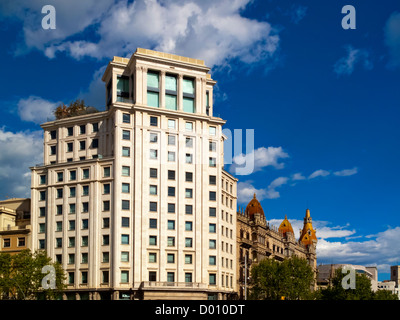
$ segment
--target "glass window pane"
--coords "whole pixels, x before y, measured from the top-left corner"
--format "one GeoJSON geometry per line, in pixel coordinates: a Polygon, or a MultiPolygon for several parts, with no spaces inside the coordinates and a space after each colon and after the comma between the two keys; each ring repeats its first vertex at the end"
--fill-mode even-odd
{"type": "Polygon", "coordinates": [[[153,88],[159,88],[159,74],[157,73],[152,72],[148,72],[147,75],[147,86],[153,88]]]}
{"type": "Polygon", "coordinates": [[[183,100],[183,111],[193,113],[195,112],[194,103],[194,99],[192,98],[188,98],[184,97],[183,100]]]}
{"type": "Polygon", "coordinates": [[[190,94],[194,94],[194,81],[191,79],[183,79],[183,92],[186,93],[190,94]]]}
{"type": "Polygon", "coordinates": [[[175,95],[171,95],[167,94],[165,96],[165,101],[166,109],[173,110],[177,110],[177,97],[175,95]]]}
{"type": "Polygon", "coordinates": [[[177,83],[176,78],[177,77],[173,76],[166,75],[165,80],[165,88],[166,90],[177,91],[177,83]]]}
{"type": "Polygon", "coordinates": [[[159,94],[156,92],[152,92],[148,91],[147,94],[147,105],[150,106],[155,107],[159,107],[159,94]]]}

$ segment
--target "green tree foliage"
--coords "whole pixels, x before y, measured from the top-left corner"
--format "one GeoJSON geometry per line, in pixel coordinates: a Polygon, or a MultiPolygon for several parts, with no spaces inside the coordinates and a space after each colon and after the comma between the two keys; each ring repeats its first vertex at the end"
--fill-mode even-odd
{"type": "Polygon", "coordinates": [[[379,290],[376,292],[372,291],[370,279],[364,274],[356,273],[355,284],[355,289],[344,289],[342,285],[342,281],[346,274],[347,273],[343,273],[341,268],[335,270],[335,274],[332,280],[332,284],[328,288],[324,289],[320,289],[316,294],[316,298],[322,300],[398,300],[397,296],[385,290],[379,290]]]}
{"type": "Polygon", "coordinates": [[[76,101],[72,101],[67,107],[64,103],[61,103],[54,111],[54,116],[55,116],[57,120],[69,117],[72,117],[85,114],[90,113],[98,112],[98,110],[93,107],[89,107],[85,105],[84,101],[82,100],[77,99],[76,101]]]}
{"type": "Polygon", "coordinates": [[[252,267],[251,272],[252,287],[250,299],[267,300],[287,299],[291,300],[308,299],[312,299],[312,294],[311,289],[314,282],[314,274],[311,267],[308,263],[307,260],[296,257],[292,257],[281,262],[276,261],[272,259],[263,259],[256,265],[252,267]]]}
{"type": "Polygon", "coordinates": [[[33,253],[29,250],[24,250],[17,254],[11,255],[7,253],[0,253],[0,299],[24,300],[39,299],[54,299],[60,294],[65,287],[63,283],[65,279],[64,271],[59,263],[53,263],[43,250],[33,253]],[[42,281],[46,275],[42,271],[43,266],[50,266],[54,267],[56,277],[55,285],[56,289],[46,289],[42,288],[42,281]]]}

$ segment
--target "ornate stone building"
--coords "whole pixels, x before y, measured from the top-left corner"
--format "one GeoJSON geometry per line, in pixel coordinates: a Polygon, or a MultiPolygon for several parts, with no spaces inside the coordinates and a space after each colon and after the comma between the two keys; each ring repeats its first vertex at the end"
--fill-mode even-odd
{"type": "Polygon", "coordinates": [[[271,226],[266,220],[263,208],[257,198],[255,193],[253,199],[249,202],[244,211],[240,207],[237,216],[237,252],[238,262],[237,266],[238,284],[238,289],[239,298],[244,299],[244,288],[246,284],[246,274],[247,272],[247,280],[250,274],[251,265],[256,263],[265,258],[274,259],[281,261],[292,256],[296,256],[307,259],[316,274],[317,267],[316,262],[316,242],[317,244],[316,232],[312,225],[312,220],[309,209],[307,209],[303,227],[300,231],[300,236],[297,241],[291,224],[286,215],[279,227],[271,226]]]}

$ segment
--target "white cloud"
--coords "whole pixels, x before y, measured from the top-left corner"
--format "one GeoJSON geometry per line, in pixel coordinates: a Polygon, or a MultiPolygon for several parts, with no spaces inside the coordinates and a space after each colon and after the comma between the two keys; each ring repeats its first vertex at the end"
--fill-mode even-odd
{"type": "Polygon", "coordinates": [[[233,158],[233,164],[229,167],[230,172],[234,173],[238,167],[240,167],[245,164],[249,161],[254,161],[254,168],[251,173],[262,170],[263,168],[268,166],[272,166],[277,169],[281,169],[284,168],[284,162],[278,162],[282,159],[288,158],[290,156],[285,152],[283,151],[282,147],[271,147],[271,146],[267,148],[261,147],[246,155],[242,154],[238,155],[233,158]]]}
{"type": "Polygon", "coordinates": [[[333,174],[337,176],[350,176],[358,173],[358,168],[356,167],[352,169],[346,169],[334,172],[333,174]]]}
{"type": "Polygon", "coordinates": [[[384,28],[385,42],[389,49],[390,54],[390,58],[389,67],[400,67],[400,12],[394,12],[388,19],[384,28]]]}
{"type": "Polygon", "coordinates": [[[97,0],[60,2],[53,0],[45,3],[55,5],[57,16],[57,25],[55,30],[42,30],[40,22],[42,17],[40,11],[42,1],[36,0],[27,4],[22,0],[17,0],[13,6],[3,4],[4,16],[16,16],[23,21],[25,46],[43,51],[49,58],[53,58],[60,51],[66,52],[77,60],[87,56],[99,59],[112,57],[113,55],[130,56],[138,46],[206,60],[207,66],[224,65],[231,59],[237,59],[245,63],[265,61],[273,56],[279,45],[279,37],[276,30],[266,21],[260,21],[242,16],[243,10],[251,0],[238,0],[206,1],[196,0],[188,1],[178,0],[174,1],[138,0],[133,2],[127,1],[97,0]],[[97,41],[91,41],[85,32],[92,32],[97,41]]]}
{"type": "Polygon", "coordinates": [[[304,180],[307,178],[305,177],[300,173],[296,173],[292,175],[292,179],[293,181],[304,180]]]}
{"type": "Polygon", "coordinates": [[[23,121],[35,122],[33,123],[39,124],[54,119],[54,115],[53,112],[60,102],[52,102],[41,98],[36,96],[30,96],[25,99],[20,99],[17,104],[18,108],[18,114],[23,121]]]}
{"type": "Polygon", "coordinates": [[[312,179],[320,176],[324,177],[329,175],[330,173],[331,172],[324,170],[320,169],[315,171],[308,177],[308,179],[312,179]]]}
{"type": "Polygon", "coordinates": [[[368,50],[364,49],[356,49],[349,45],[346,48],[347,52],[347,56],[341,58],[335,63],[334,68],[334,72],[338,75],[351,75],[353,72],[357,64],[361,64],[365,70],[370,70],[374,67],[370,59],[370,54],[368,50]]]}
{"type": "Polygon", "coordinates": [[[19,132],[15,133],[7,131],[3,128],[0,128],[0,182],[0,196],[3,200],[6,197],[30,197],[30,185],[31,177],[29,167],[43,162],[43,142],[42,131],[26,132],[19,132]]]}
{"type": "Polygon", "coordinates": [[[237,200],[239,204],[246,204],[252,199],[254,194],[256,194],[258,200],[261,201],[267,197],[267,193],[266,190],[262,189],[257,189],[252,185],[252,181],[247,181],[243,182],[238,182],[237,187],[237,200]]]}

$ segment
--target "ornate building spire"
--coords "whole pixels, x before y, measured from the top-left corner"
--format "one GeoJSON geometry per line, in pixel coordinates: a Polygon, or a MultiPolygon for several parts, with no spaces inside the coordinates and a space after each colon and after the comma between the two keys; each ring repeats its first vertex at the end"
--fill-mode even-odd
{"type": "Polygon", "coordinates": [[[312,219],[310,215],[310,211],[308,208],[306,211],[306,215],[304,219],[304,225],[302,230],[301,233],[299,241],[305,245],[310,245],[317,242],[316,233],[312,225],[312,219]]]}

